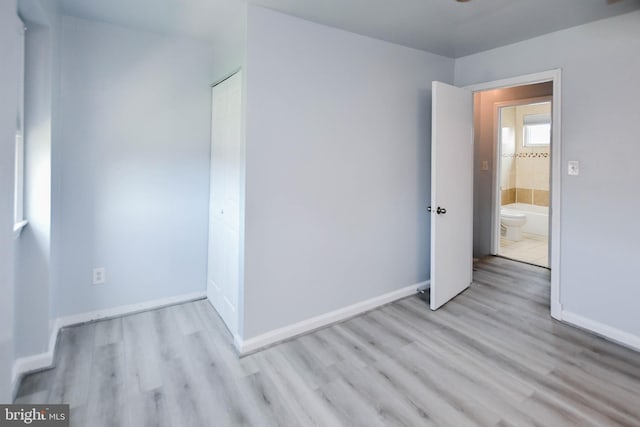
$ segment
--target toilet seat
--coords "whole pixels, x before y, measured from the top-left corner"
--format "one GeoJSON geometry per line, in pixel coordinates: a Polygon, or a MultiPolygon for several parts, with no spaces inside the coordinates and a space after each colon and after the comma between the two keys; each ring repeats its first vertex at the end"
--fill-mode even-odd
{"type": "Polygon", "coordinates": [[[507,219],[513,219],[515,220],[522,219],[526,218],[526,215],[522,213],[508,209],[501,209],[501,217],[507,219]]]}

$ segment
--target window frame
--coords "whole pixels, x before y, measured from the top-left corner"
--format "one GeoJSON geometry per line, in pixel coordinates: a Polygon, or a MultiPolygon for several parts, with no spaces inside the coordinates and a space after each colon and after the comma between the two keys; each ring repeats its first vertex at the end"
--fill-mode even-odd
{"type": "Polygon", "coordinates": [[[523,116],[523,139],[522,141],[523,147],[545,147],[550,146],[551,142],[552,128],[552,123],[551,114],[541,113],[543,114],[529,114],[523,116]],[[544,143],[532,142],[530,141],[531,137],[530,133],[532,127],[536,127],[538,126],[548,126],[548,139],[544,143]]]}
{"type": "Polygon", "coordinates": [[[24,136],[24,118],[25,82],[26,58],[26,45],[25,36],[26,28],[23,22],[19,19],[18,24],[18,67],[19,77],[17,98],[18,102],[16,114],[16,128],[14,148],[14,222],[13,228],[15,236],[19,235],[23,227],[29,222],[25,219],[24,204],[25,151],[24,136]]]}

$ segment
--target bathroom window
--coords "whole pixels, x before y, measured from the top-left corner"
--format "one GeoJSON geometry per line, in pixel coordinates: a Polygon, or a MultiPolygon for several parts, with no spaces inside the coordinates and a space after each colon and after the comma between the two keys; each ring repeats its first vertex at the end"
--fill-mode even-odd
{"type": "Polygon", "coordinates": [[[523,119],[524,121],[524,146],[545,146],[550,144],[551,136],[551,114],[532,114],[530,115],[525,115],[523,119]]]}

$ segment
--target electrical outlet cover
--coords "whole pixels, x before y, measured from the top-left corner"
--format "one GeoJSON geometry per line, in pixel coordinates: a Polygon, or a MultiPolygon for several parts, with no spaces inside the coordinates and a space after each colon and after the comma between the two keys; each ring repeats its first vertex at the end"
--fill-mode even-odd
{"type": "Polygon", "coordinates": [[[579,162],[577,161],[569,161],[568,164],[568,175],[575,176],[579,175],[579,162]]]}
{"type": "Polygon", "coordinates": [[[104,267],[99,267],[101,268],[94,268],[93,271],[93,277],[92,284],[95,285],[104,284],[106,281],[106,271],[104,267]]]}

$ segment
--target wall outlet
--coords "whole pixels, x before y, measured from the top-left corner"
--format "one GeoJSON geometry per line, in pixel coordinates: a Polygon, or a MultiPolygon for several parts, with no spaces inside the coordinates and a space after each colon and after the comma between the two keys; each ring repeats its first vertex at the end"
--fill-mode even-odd
{"type": "Polygon", "coordinates": [[[568,175],[575,176],[579,175],[579,161],[568,161],[568,175]]]}
{"type": "Polygon", "coordinates": [[[93,271],[93,277],[92,284],[95,285],[104,284],[106,281],[106,270],[103,266],[98,268],[94,268],[93,271]]]}
{"type": "Polygon", "coordinates": [[[483,160],[481,166],[481,170],[484,171],[488,171],[489,169],[489,161],[485,160],[483,160]]]}

